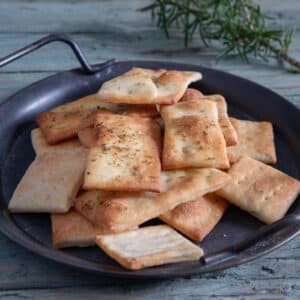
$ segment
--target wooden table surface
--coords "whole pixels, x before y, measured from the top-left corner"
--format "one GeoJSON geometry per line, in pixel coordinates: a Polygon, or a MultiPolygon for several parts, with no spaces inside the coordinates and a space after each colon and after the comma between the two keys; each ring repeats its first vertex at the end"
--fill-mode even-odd
{"type": "MultiPolygon", "coordinates": [[[[268,66],[257,61],[249,65],[243,64],[234,56],[217,63],[215,59],[216,51],[202,47],[196,40],[190,49],[184,49],[180,33],[173,32],[173,38],[167,41],[161,31],[157,30],[148,13],[144,14],[135,10],[145,5],[150,1],[124,1],[120,0],[108,1],[90,0],[86,1],[74,0],[63,1],[9,0],[0,0],[0,58],[5,55],[51,32],[67,32],[81,45],[90,63],[98,63],[110,58],[121,60],[139,59],[187,62],[217,68],[255,81],[273,90],[300,108],[300,75],[292,74],[280,68],[274,63],[268,66]]],[[[215,273],[171,280],[142,282],[108,278],[72,269],[58,264],[31,253],[0,234],[0,299],[84,299],[162,299],[204,299],[208,298],[221,299],[300,299],[300,241],[299,237],[269,255],[250,263],[215,273]]],[[[73,68],[78,65],[70,50],[59,44],[52,44],[41,50],[1,69],[0,74],[0,103],[10,95],[31,83],[59,71],[73,68]]],[[[296,0],[264,0],[259,1],[264,9],[270,12],[287,25],[295,24],[298,29],[290,52],[300,60],[300,2],[296,0]]]]}

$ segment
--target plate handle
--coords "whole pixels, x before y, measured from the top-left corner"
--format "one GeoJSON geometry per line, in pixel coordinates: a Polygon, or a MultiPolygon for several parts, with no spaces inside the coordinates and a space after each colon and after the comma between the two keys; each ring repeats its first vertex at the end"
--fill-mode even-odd
{"type": "Polygon", "coordinates": [[[222,250],[218,252],[204,256],[203,260],[205,264],[214,264],[225,263],[226,261],[238,259],[238,256],[244,251],[254,246],[261,241],[266,238],[279,232],[288,226],[300,226],[300,214],[291,214],[280,220],[270,225],[266,225],[258,229],[256,232],[245,239],[230,247],[222,250]]]}
{"type": "Polygon", "coordinates": [[[92,74],[100,71],[104,69],[114,63],[116,61],[113,59],[109,60],[101,64],[95,65],[97,66],[92,66],[88,63],[79,46],[71,37],[65,34],[51,34],[38,40],[6,56],[7,57],[0,58],[0,68],[28,54],[50,43],[55,42],[62,42],[68,45],[72,50],[81,65],[83,71],[87,74],[92,74]]]}

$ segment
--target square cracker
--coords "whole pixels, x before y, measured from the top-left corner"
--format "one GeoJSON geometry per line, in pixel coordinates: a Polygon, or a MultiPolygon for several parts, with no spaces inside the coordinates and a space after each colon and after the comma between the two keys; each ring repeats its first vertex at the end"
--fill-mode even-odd
{"type": "Polygon", "coordinates": [[[263,222],[268,223],[272,223],[282,218],[295,200],[300,191],[300,182],[296,179],[291,177],[280,171],[253,159],[248,157],[243,157],[231,167],[228,172],[232,177],[232,183],[230,183],[216,192],[216,193],[230,202],[245,210],[263,222]]]}
{"type": "Polygon", "coordinates": [[[204,95],[199,91],[195,89],[189,89],[191,88],[187,89],[180,101],[185,102],[183,101],[205,100],[209,100],[214,102],[217,104],[218,114],[218,120],[224,137],[226,142],[226,145],[229,146],[236,145],[238,141],[237,133],[236,132],[234,128],[229,119],[227,111],[227,104],[223,96],[219,95],[204,95]]]}
{"type": "MultiPolygon", "coordinates": [[[[85,193],[77,198],[74,205],[76,211],[78,212],[99,228],[101,229],[103,233],[110,233],[126,231],[135,228],[140,224],[143,223],[147,216],[155,214],[157,207],[153,201],[157,193],[145,192],[118,192],[100,191],[97,196],[85,193]]],[[[92,193],[93,191],[88,192],[92,193]]]]}
{"type": "Polygon", "coordinates": [[[191,169],[162,172],[162,193],[136,192],[106,192],[102,191],[97,198],[89,199],[85,197],[78,197],[75,203],[75,209],[93,223],[102,228],[104,232],[110,233],[115,232],[119,232],[131,229],[172,209],[184,202],[197,199],[203,195],[216,190],[220,188],[230,181],[230,176],[223,172],[216,169],[191,169]]]}
{"type": "Polygon", "coordinates": [[[67,151],[71,151],[82,150],[82,147],[78,140],[79,139],[73,139],[54,145],[49,145],[45,139],[44,135],[43,134],[39,128],[38,128],[31,130],[31,139],[34,150],[37,155],[45,152],[54,151],[60,151],[58,152],[67,151]]]}
{"type": "Polygon", "coordinates": [[[231,122],[235,128],[238,135],[239,144],[227,148],[227,152],[230,163],[234,163],[242,156],[248,156],[252,158],[263,162],[269,164],[276,164],[276,155],[274,141],[274,137],[272,123],[268,122],[259,122],[243,120],[239,120],[234,118],[230,118],[231,122]]]}
{"type": "Polygon", "coordinates": [[[97,138],[97,133],[94,128],[88,127],[78,131],[78,137],[80,144],[88,148],[96,147],[101,145],[101,141],[97,138]]]}
{"type": "Polygon", "coordinates": [[[59,106],[47,112],[44,112],[37,116],[36,120],[46,139],[49,144],[55,144],[68,139],[76,137],[78,131],[83,128],[88,127],[93,125],[93,114],[98,111],[105,113],[111,113],[126,114],[134,116],[147,117],[155,117],[159,115],[158,111],[154,105],[125,105],[113,103],[101,103],[94,93],[75,101],[59,106]]]}
{"type": "Polygon", "coordinates": [[[79,247],[86,247],[95,245],[95,238],[96,234],[102,234],[102,231],[73,209],[72,208],[69,212],[61,214],[51,214],[52,234],[52,242],[54,248],[79,247]]]}
{"type": "Polygon", "coordinates": [[[14,192],[12,198],[9,203],[9,210],[13,212],[34,213],[48,212],[52,213],[56,212],[61,213],[67,212],[71,206],[82,183],[83,175],[86,163],[87,152],[83,150],[82,151],[69,151],[62,153],[55,151],[39,154],[31,164],[22,178],[14,192]]]}
{"type": "Polygon", "coordinates": [[[99,109],[106,110],[112,113],[128,115],[144,117],[155,117],[159,115],[155,105],[131,105],[115,103],[110,103],[100,102],[96,94],[92,94],[79,99],[65,104],[57,107],[51,110],[52,112],[61,113],[72,113],[80,111],[86,111],[93,112],[99,110],[99,109]]]}
{"type": "Polygon", "coordinates": [[[161,184],[160,145],[161,141],[159,125],[154,120],[146,118],[141,118],[117,115],[113,114],[107,115],[97,114],[96,119],[95,128],[97,132],[98,146],[90,148],[84,180],[83,188],[88,190],[99,189],[113,191],[139,191],[143,190],[159,192],[161,188],[161,184]]]}
{"type": "Polygon", "coordinates": [[[185,92],[181,99],[179,101],[181,102],[197,100],[202,99],[200,98],[204,97],[204,94],[198,90],[193,88],[188,88],[185,92]]]}
{"type": "Polygon", "coordinates": [[[202,75],[197,72],[175,71],[145,69],[141,68],[132,68],[131,70],[104,83],[98,92],[98,96],[101,102],[121,103],[138,104],[170,104],[178,102],[183,95],[187,87],[190,83],[201,79],[202,75]]]}
{"type": "Polygon", "coordinates": [[[179,205],[159,217],[163,221],[184,234],[190,238],[196,241],[202,241],[205,237],[215,226],[219,222],[226,210],[228,206],[228,202],[216,195],[212,193],[213,194],[208,194],[195,200],[186,202],[179,205]]]}
{"type": "Polygon", "coordinates": [[[197,260],[203,256],[203,250],[179,234],[167,225],[160,225],[145,227],[132,231],[117,234],[105,235],[96,235],[96,242],[103,251],[125,268],[131,270],[137,270],[148,267],[184,261],[197,260]]]}
{"type": "Polygon", "coordinates": [[[227,104],[223,96],[219,95],[206,95],[201,99],[203,100],[207,100],[215,102],[217,104],[219,124],[226,142],[226,146],[230,146],[235,145],[238,143],[238,137],[234,127],[233,126],[229,118],[227,111],[227,104]]]}
{"type": "Polygon", "coordinates": [[[174,105],[161,107],[161,114],[165,124],[165,129],[162,164],[164,169],[174,169],[190,167],[206,167],[226,169],[229,165],[226,149],[226,144],[218,122],[218,113],[216,103],[206,100],[199,101],[195,100],[194,101],[180,102],[174,105]]]}

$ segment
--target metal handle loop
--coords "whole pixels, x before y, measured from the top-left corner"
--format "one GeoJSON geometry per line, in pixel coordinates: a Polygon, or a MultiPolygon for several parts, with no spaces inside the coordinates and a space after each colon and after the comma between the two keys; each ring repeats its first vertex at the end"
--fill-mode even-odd
{"type": "Polygon", "coordinates": [[[73,40],[72,40],[70,36],[63,34],[51,34],[18,50],[12,53],[7,56],[0,59],[0,68],[28,54],[50,43],[59,41],[64,43],[71,47],[73,52],[80,63],[84,72],[87,74],[92,74],[100,71],[104,69],[116,61],[113,59],[109,60],[101,64],[95,66],[91,66],[87,61],[87,60],[80,49],[77,43],[73,40]]]}

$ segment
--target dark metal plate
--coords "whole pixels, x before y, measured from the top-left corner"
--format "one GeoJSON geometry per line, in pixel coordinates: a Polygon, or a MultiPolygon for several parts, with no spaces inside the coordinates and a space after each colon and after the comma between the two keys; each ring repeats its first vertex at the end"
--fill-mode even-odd
{"type": "MultiPolygon", "coordinates": [[[[281,245],[300,233],[299,224],[286,225],[279,231],[271,232],[262,239],[225,259],[201,261],[166,265],[135,272],[125,270],[104,254],[100,249],[95,247],[83,249],[73,248],[62,250],[54,250],[51,246],[51,229],[49,216],[45,214],[10,214],[7,210],[7,204],[17,184],[34,157],[34,153],[30,140],[30,130],[36,126],[33,120],[37,114],[59,104],[74,100],[83,96],[97,91],[101,83],[135,66],[150,68],[162,68],[199,71],[203,73],[204,80],[192,85],[207,94],[214,93],[219,93],[225,96],[229,104],[229,114],[242,119],[265,120],[271,121],[274,125],[276,149],[279,161],[275,167],[299,179],[300,175],[300,111],[281,97],[269,90],[247,80],[222,72],[198,66],[181,64],[157,62],[134,61],[116,63],[99,73],[92,75],[85,75],[78,70],[63,72],[31,85],[10,98],[7,102],[0,106],[0,165],[1,169],[0,186],[1,191],[0,206],[0,230],[10,238],[25,247],[41,255],[62,263],[87,270],[94,271],[113,276],[142,278],[159,277],[176,277],[217,270],[242,263],[258,257],[281,245]]],[[[207,255],[220,251],[237,243],[249,235],[254,234],[264,225],[246,213],[232,206],[217,226],[201,244],[207,255]]],[[[300,203],[296,201],[287,214],[300,213],[300,203]]]]}

